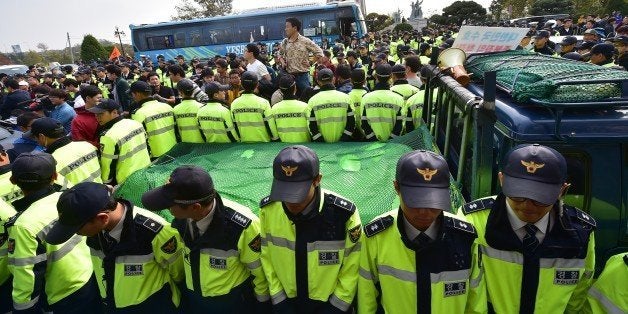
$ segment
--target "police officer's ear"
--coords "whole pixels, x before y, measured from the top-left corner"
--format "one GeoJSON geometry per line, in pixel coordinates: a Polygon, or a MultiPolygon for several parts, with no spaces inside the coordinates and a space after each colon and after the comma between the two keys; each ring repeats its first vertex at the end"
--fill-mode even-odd
{"type": "Polygon", "coordinates": [[[498,177],[500,185],[501,186],[503,186],[503,177],[504,177],[502,172],[498,172],[498,177]]]}
{"type": "Polygon", "coordinates": [[[571,187],[571,183],[567,183],[565,182],[561,188],[561,193],[560,191],[559,199],[564,197],[567,193],[570,187],[571,187]]]}
{"type": "Polygon", "coordinates": [[[314,178],[313,183],[314,187],[316,187],[320,186],[320,183],[322,178],[322,174],[319,174],[318,176],[314,178]]]}
{"type": "Polygon", "coordinates": [[[393,184],[396,192],[399,196],[400,194],[400,190],[398,182],[395,180],[393,180],[393,184]]]}

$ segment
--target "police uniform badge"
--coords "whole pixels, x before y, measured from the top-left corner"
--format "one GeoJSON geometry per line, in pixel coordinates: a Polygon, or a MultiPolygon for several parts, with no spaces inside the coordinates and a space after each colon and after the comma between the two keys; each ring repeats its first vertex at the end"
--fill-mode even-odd
{"type": "Polygon", "coordinates": [[[168,254],[172,254],[176,252],[177,248],[177,242],[175,236],[172,236],[168,241],[161,246],[161,250],[165,253],[168,254]]]}
{"type": "Polygon", "coordinates": [[[578,283],[579,279],[579,271],[577,270],[564,270],[556,269],[555,272],[554,284],[559,285],[575,285],[578,283]]]}
{"type": "Polygon", "coordinates": [[[340,264],[339,253],[338,251],[321,251],[323,252],[319,252],[319,265],[322,266],[327,265],[331,265],[340,264]]]}
{"type": "Polygon", "coordinates": [[[349,230],[349,239],[350,239],[352,243],[356,243],[359,239],[361,234],[361,225],[358,225],[353,228],[349,230]]]}
{"type": "Polygon", "coordinates": [[[466,293],[466,283],[465,281],[461,281],[459,282],[446,282],[444,285],[444,297],[448,297],[462,295],[466,293]]]}
{"type": "Polygon", "coordinates": [[[251,249],[252,251],[257,252],[261,252],[261,236],[258,234],[248,245],[251,249]]]}
{"type": "Polygon", "coordinates": [[[141,264],[125,264],[124,267],[124,276],[136,276],[143,275],[143,265],[141,264]]]}
{"type": "Polygon", "coordinates": [[[216,269],[227,269],[227,261],[225,258],[211,257],[210,258],[210,267],[216,269]]]}

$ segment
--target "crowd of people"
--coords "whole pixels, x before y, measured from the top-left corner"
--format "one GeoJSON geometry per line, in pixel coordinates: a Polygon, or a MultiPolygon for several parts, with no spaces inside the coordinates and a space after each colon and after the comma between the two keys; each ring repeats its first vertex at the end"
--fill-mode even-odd
{"type": "MultiPolygon", "coordinates": [[[[33,65],[26,74],[2,78],[3,98],[0,115],[25,133],[8,149],[0,148],[2,244],[6,251],[0,258],[0,311],[78,313],[130,313],[145,311],[159,313],[250,312],[303,313],[376,312],[380,309],[390,313],[471,312],[523,313],[586,310],[601,313],[613,307],[628,310],[612,274],[593,287],[595,219],[577,209],[563,204],[561,198],[567,189],[565,160],[556,150],[538,145],[525,145],[512,150],[500,176],[503,192],[496,197],[474,201],[458,209],[451,209],[448,165],[440,155],[419,150],[400,157],[393,186],[400,198],[400,208],[385,213],[363,227],[355,203],[322,188],[318,157],[313,150],[299,144],[282,149],[273,162],[273,183],[269,196],[261,200],[259,218],[244,206],[220,197],[208,172],[193,165],[176,168],[166,184],[143,195],[142,206],[113,196],[112,189],[180,143],[283,142],[385,141],[418,128],[424,99],[422,69],[435,52],[452,46],[456,28],[434,31],[375,34],[318,45],[301,34],[301,22],[294,17],[285,20],[286,39],[269,47],[261,43],[247,44],[243,55],[216,56],[207,61],[157,58],[157,66],[146,56],[137,61],[121,60],[42,73],[33,65]],[[148,210],[169,209],[175,218],[171,224],[148,210]]],[[[627,24],[598,31],[594,16],[580,43],[567,35],[560,44],[562,57],[569,58],[569,46],[590,63],[625,65],[628,42],[627,24]]],[[[530,32],[536,52],[555,55],[548,39],[569,25],[566,20],[530,32]]],[[[519,48],[527,49],[526,37],[519,48]]],[[[608,263],[623,262],[620,256],[608,263]]]]}

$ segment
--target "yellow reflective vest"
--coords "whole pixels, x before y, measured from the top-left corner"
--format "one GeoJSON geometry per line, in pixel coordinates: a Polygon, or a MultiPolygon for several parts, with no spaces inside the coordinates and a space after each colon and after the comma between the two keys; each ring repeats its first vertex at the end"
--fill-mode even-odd
{"type": "Polygon", "coordinates": [[[85,238],[77,234],[61,245],[51,245],[44,240],[53,223],[59,218],[56,206],[60,194],[50,186],[12,203],[19,213],[5,224],[8,234],[8,267],[13,277],[13,305],[16,310],[23,310],[34,309],[40,298],[45,298],[48,304],[53,305],[74,293],[88,283],[93,271],[89,258],[89,250],[85,243],[85,238]]]}
{"type": "Polygon", "coordinates": [[[270,201],[269,197],[262,199],[260,213],[262,248],[261,256],[264,272],[268,281],[272,303],[277,307],[296,301],[296,310],[306,308],[311,309],[322,306],[332,306],[343,311],[349,310],[357,290],[359,256],[360,252],[361,224],[359,214],[354,204],[342,197],[318,188],[311,210],[308,214],[300,217],[288,216],[281,202],[270,201]]]}
{"type": "Polygon", "coordinates": [[[152,313],[160,312],[167,313],[174,311],[180,301],[180,292],[175,284],[184,280],[183,261],[183,246],[178,233],[164,219],[153,213],[144,209],[133,206],[130,202],[118,199],[126,209],[120,241],[114,244],[109,244],[101,232],[94,236],[87,239],[95,274],[97,278],[101,297],[105,300],[106,306],[110,311],[115,309],[145,311],[152,313]]]}
{"type": "Polygon", "coordinates": [[[358,281],[358,313],[375,313],[380,306],[387,313],[487,313],[486,291],[480,263],[481,259],[478,247],[474,242],[477,235],[473,226],[469,223],[461,220],[448,213],[443,213],[436,222],[440,225],[437,239],[426,245],[415,244],[407,237],[401,211],[396,209],[381,215],[365,226],[359,271],[360,277],[358,281]]]}
{"type": "Polygon", "coordinates": [[[197,114],[197,118],[199,125],[199,127],[207,143],[227,143],[239,141],[239,137],[235,129],[235,126],[232,119],[231,112],[219,102],[211,101],[199,109],[197,114]]]}
{"type": "Polygon", "coordinates": [[[267,142],[278,139],[276,127],[274,119],[272,115],[270,104],[267,100],[250,92],[246,92],[234,100],[230,106],[233,120],[236,126],[242,142],[267,142]]]}
{"type": "Polygon", "coordinates": [[[134,120],[118,117],[100,128],[100,161],[102,178],[103,182],[110,184],[121,184],[133,173],[150,165],[150,158],[147,148],[145,131],[141,124],[134,120]]]}
{"type": "Polygon", "coordinates": [[[184,99],[178,105],[173,108],[174,115],[180,141],[186,143],[201,143],[205,142],[200,131],[197,117],[197,113],[203,105],[194,99],[184,99]]]}
{"type": "Polygon", "coordinates": [[[628,290],[627,286],[628,280],[628,253],[620,253],[609,258],[602,272],[588,292],[587,299],[587,307],[583,312],[596,314],[609,313],[615,314],[624,313],[628,313],[628,290]]]}
{"type": "Polygon", "coordinates": [[[45,152],[51,153],[57,163],[56,166],[57,173],[64,177],[67,182],[74,185],[84,181],[91,182],[102,183],[101,176],[101,171],[96,148],[88,142],[84,141],[73,141],[68,137],[59,139],[50,145],[45,152]]]}
{"type": "Polygon", "coordinates": [[[146,131],[146,135],[150,154],[152,158],[157,158],[168,152],[177,142],[175,131],[175,123],[173,109],[167,104],[149,98],[139,102],[141,107],[132,114],[132,119],[141,123],[146,131]]]}
{"type": "Polygon", "coordinates": [[[11,280],[11,275],[8,269],[8,255],[7,257],[8,239],[4,224],[17,213],[9,204],[2,200],[0,200],[0,303],[0,312],[5,313],[11,311],[11,280]]]}
{"type": "Polygon", "coordinates": [[[577,209],[557,202],[550,212],[550,220],[555,222],[550,225],[543,241],[533,253],[526,253],[523,249],[523,244],[514,232],[508,218],[505,195],[501,194],[495,198],[484,198],[463,205],[460,210],[460,214],[476,227],[478,234],[478,242],[482,255],[482,262],[488,293],[488,299],[496,313],[580,313],[586,300],[586,294],[592,282],[595,261],[594,238],[595,220],[587,214],[577,209]]]}
{"type": "Polygon", "coordinates": [[[308,125],[309,124],[309,120],[307,116],[307,103],[294,99],[285,99],[275,104],[272,108],[272,114],[276,124],[279,137],[282,142],[292,143],[309,142],[311,138],[308,125]]]}

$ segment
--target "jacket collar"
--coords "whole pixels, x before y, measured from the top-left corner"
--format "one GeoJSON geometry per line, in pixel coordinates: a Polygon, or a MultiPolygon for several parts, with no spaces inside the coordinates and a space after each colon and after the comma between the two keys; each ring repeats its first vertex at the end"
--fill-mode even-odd
{"type": "Polygon", "coordinates": [[[65,136],[56,140],[56,141],[49,145],[49,147],[44,151],[47,153],[52,154],[58,149],[72,142],[71,138],[69,136],[65,136]]]}
{"type": "Polygon", "coordinates": [[[16,211],[20,212],[25,210],[29,208],[33,203],[50,195],[56,192],[53,185],[50,185],[44,188],[33,192],[16,201],[12,202],[12,204],[16,211]]]}

